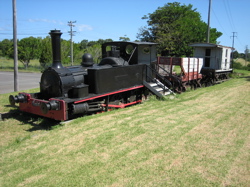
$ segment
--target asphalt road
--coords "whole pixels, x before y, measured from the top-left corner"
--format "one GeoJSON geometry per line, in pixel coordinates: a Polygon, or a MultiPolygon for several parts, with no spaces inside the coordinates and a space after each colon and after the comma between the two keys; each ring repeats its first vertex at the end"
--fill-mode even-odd
{"type": "MultiPolygon", "coordinates": [[[[18,78],[19,90],[17,91],[20,91],[33,88],[38,88],[40,87],[39,84],[41,76],[41,73],[27,73],[19,72],[18,74],[18,78]]],[[[14,92],[14,72],[1,72],[0,70],[0,94],[14,92]]]]}

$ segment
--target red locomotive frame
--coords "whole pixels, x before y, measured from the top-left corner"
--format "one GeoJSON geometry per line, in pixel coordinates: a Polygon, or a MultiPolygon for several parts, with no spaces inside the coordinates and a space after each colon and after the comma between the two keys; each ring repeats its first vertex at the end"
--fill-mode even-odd
{"type": "MultiPolygon", "coordinates": [[[[18,104],[21,111],[45,117],[54,119],[60,121],[64,121],[69,119],[68,112],[68,103],[63,100],[64,99],[51,98],[48,100],[37,99],[32,97],[33,94],[25,93],[20,92],[22,93],[19,93],[19,97],[21,94],[24,98],[24,100],[18,104]],[[42,109],[42,105],[50,102],[52,101],[56,101],[59,105],[58,109],[54,110],[48,110],[45,114],[42,109]]],[[[97,95],[79,100],[74,101],[73,104],[78,104],[93,100],[107,97],[113,95],[125,92],[144,88],[144,85],[140,85],[134,87],[120,90],[108,93],[97,95]]],[[[112,104],[106,103],[108,104],[101,104],[102,108],[103,106],[103,111],[109,110],[107,109],[110,108],[125,108],[125,107],[139,103],[143,101],[140,99],[137,100],[132,102],[126,103],[121,103],[118,105],[112,104]]]]}

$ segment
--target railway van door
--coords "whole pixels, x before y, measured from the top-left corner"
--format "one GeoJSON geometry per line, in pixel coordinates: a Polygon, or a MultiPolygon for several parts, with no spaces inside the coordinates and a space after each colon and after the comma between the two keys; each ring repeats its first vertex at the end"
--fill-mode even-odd
{"type": "Polygon", "coordinates": [[[211,53],[211,49],[207,48],[209,49],[205,49],[205,67],[210,67],[210,63],[211,53]]]}

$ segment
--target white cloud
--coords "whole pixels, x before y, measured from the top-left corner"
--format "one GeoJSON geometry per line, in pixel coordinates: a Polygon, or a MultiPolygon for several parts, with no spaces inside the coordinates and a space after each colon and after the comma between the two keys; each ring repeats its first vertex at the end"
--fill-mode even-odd
{"type": "MultiPolygon", "coordinates": [[[[68,27],[68,22],[64,22],[59,20],[41,19],[28,19],[28,22],[32,23],[36,23],[40,22],[45,23],[57,24],[66,26],[67,25],[68,27]]],[[[78,23],[74,24],[76,29],[78,32],[85,31],[89,31],[93,30],[93,27],[89,25],[83,24],[76,24],[78,23]]]]}
{"type": "Polygon", "coordinates": [[[54,20],[44,19],[28,19],[28,21],[33,23],[36,22],[41,22],[50,23],[63,25],[67,24],[61,21],[54,20]]]}
{"type": "Polygon", "coordinates": [[[79,31],[92,30],[94,29],[89,25],[80,24],[76,24],[76,26],[78,30],[79,31]]]}

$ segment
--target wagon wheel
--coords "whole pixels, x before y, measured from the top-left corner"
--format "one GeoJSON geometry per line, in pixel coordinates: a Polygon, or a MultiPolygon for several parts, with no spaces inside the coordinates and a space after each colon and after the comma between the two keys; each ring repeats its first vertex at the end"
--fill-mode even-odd
{"type": "Polygon", "coordinates": [[[200,79],[195,79],[197,80],[193,80],[194,89],[196,89],[202,87],[201,82],[200,84],[200,79]]]}
{"type": "Polygon", "coordinates": [[[182,82],[182,90],[183,92],[187,91],[187,82],[182,82]]]}
{"type": "Polygon", "coordinates": [[[207,87],[206,86],[206,82],[201,80],[200,82],[201,88],[207,87]]]}
{"type": "Polygon", "coordinates": [[[212,86],[214,83],[213,79],[211,78],[210,77],[206,83],[206,87],[212,86]]]}
{"type": "Polygon", "coordinates": [[[183,86],[181,85],[176,86],[178,85],[174,86],[174,90],[175,92],[180,94],[181,93],[183,92],[183,86]]]}
{"type": "Polygon", "coordinates": [[[194,80],[193,82],[193,86],[194,90],[196,90],[198,86],[197,82],[194,80]]]}
{"type": "Polygon", "coordinates": [[[201,88],[202,87],[201,83],[201,79],[197,79],[199,80],[196,80],[197,84],[197,87],[201,88]]]}
{"type": "Polygon", "coordinates": [[[175,87],[174,90],[175,92],[180,94],[181,92],[182,94],[182,88],[180,87],[175,87]]]}
{"type": "Polygon", "coordinates": [[[191,88],[191,90],[195,90],[196,89],[196,85],[194,80],[192,80],[192,82],[191,80],[189,84],[191,88]]]}

